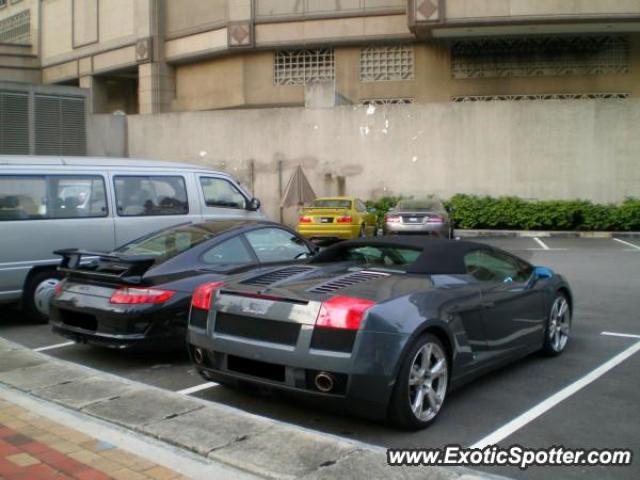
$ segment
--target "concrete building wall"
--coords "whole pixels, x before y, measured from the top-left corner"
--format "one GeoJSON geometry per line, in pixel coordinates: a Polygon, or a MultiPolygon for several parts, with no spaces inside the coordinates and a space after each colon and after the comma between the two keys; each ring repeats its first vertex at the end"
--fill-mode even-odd
{"type": "Polygon", "coordinates": [[[284,184],[297,166],[302,166],[317,194],[335,194],[339,177],[346,178],[346,192],[366,199],[387,195],[433,193],[447,197],[459,192],[549,199],[584,198],[599,202],[619,201],[628,196],[640,196],[640,136],[636,134],[640,119],[640,99],[527,102],[435,103],[424,105],[373,107],[349,106],[315,110],[300,108],[171,113],[150,116],[136,115],[128,116],[128,150],[131,157],[187,161],[226,170],[236,175],[261,198],[269,215],[276,219],[278,214],[278,163],[282,162],[284,184]],[[249,175],[254,162],[254,179],[249,175]]]}

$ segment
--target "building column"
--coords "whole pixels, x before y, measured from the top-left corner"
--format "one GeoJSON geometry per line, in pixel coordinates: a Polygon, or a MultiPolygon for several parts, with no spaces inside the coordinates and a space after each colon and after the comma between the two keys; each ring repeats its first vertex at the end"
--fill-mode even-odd
{"type": "Polygon", "coordinates": [[[172,102],[175,97],[175,72],[173,67],[165,62],[164,58],[165,8],[165,0],[135,0],[136,33],[138,38],[136,45],[136,59],[138,63],[138,92],[139,114],[145,114],[170,111],[172,102]]]}
{"type": "Polygon", "coordinates": [[[89,113],[103,113],[107,111],[108,105],[108,99],[106,87],[103,81],[96,77],[91,75],[87,75],[79,77],[79,86],[89,90],[89,113]]]}

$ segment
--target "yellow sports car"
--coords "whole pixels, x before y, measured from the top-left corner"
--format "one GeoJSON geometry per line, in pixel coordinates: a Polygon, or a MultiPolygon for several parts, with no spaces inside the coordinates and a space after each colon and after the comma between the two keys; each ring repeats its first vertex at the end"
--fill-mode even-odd
{"type": "Polygon", "coordinates": [[[376,215],[368,211],[363,201],[352,197],[326,197],[314,200],[309,207],[304,207],[299,218],[297,230],[302,235],[310,239],[349,239],[371,235],[375,235],[377,231],[376,215]]]}

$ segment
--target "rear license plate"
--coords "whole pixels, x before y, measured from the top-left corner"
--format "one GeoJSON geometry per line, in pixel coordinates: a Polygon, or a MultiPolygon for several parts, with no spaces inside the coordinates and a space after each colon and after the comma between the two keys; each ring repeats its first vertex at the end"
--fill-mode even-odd
{"type": "Polygon", "coordinates": [[[320,219],[320,223],[331,223],[333,222],[333,218],[329,217],[321,217],[320,219]]]}
{"type": "Polygon", "coordinates": [[[407,220],[411,223],[418,223],[418,221],[419,221],[417,217],[411,217],[407,220]]]}

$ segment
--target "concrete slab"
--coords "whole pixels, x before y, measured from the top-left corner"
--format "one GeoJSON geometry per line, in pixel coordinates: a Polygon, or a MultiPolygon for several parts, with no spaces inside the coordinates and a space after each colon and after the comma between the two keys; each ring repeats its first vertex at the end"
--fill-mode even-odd
{"type": "MultiPolygon", "coordinates": [[[[325,480],[340,478],[365,478],[369,480],[423,480],[427,479],[432,480],[462,480],[461,475],[456,470],[436,467],[392,467],[386,464],[386,455],[382,452],[374,452],[362,450],[357,450],[333,464],[324,466],[303,477],[304,480],[325,480]]],[[[463,480],[472,480],[465,476],[463,480]]]]}
{"type": "Polygon", "coordinates": [[[89,377],[79,378],[70,383],[61,384],[34,389],[30,392],[36,396],[46,399],[65,406],[77,409],[83,408],[93,403],[107,400],[131,393],[137,388],[121,381],[98,377],[90,376],[89,377]]]}
{"type": "Polygon", "coordinates": [[[89,371],[83,371],[76,367],[71,365],[44,363],[23,368],[19,368],[6,372],[0,373],[0,382],[7,384],[22,390],[29,391],[38,388],[61,384],[67,384],[77,379],[90,376],[89,371]]]}
{"type": "Polygon", "coordinates": [[[275,425],[263,432],[209,453],[209,458],[220,461],[255,474],[271,478],[299,478],[325,465],[338,461],[356,449],[352,444],[329,437],[324,437],[313,433],[295,429],[284,426],[275,425]]]}
{"type": "Polygon", "coordinates": [[[12,350],[14,349],[0,352],[0,372],[7,372],[18,369],[38,365],[46,362],[46,357],[37,354],[27,350],[12,350]]]}
{"type": "Polygon", "coordinates": [[[144,426],[141,431],[157,438],[206,456],[213,450],[232,444],[240,439],[258,434],[270,427],[269,423],[252,418],[217,409],[203,408],[180,416],[144,426]]]}
{"type": "Polygon", "coordinates": [[[139,430],[142,426],[174,416],[183,414],[204,407],[201,403],[180,395],[171,392],[158,390],[151,388],[142,388],[138,390],[124,395],[118,398],[92,404],[82,409],[82,411],[111,422],[130,428],[139,430]]]}

